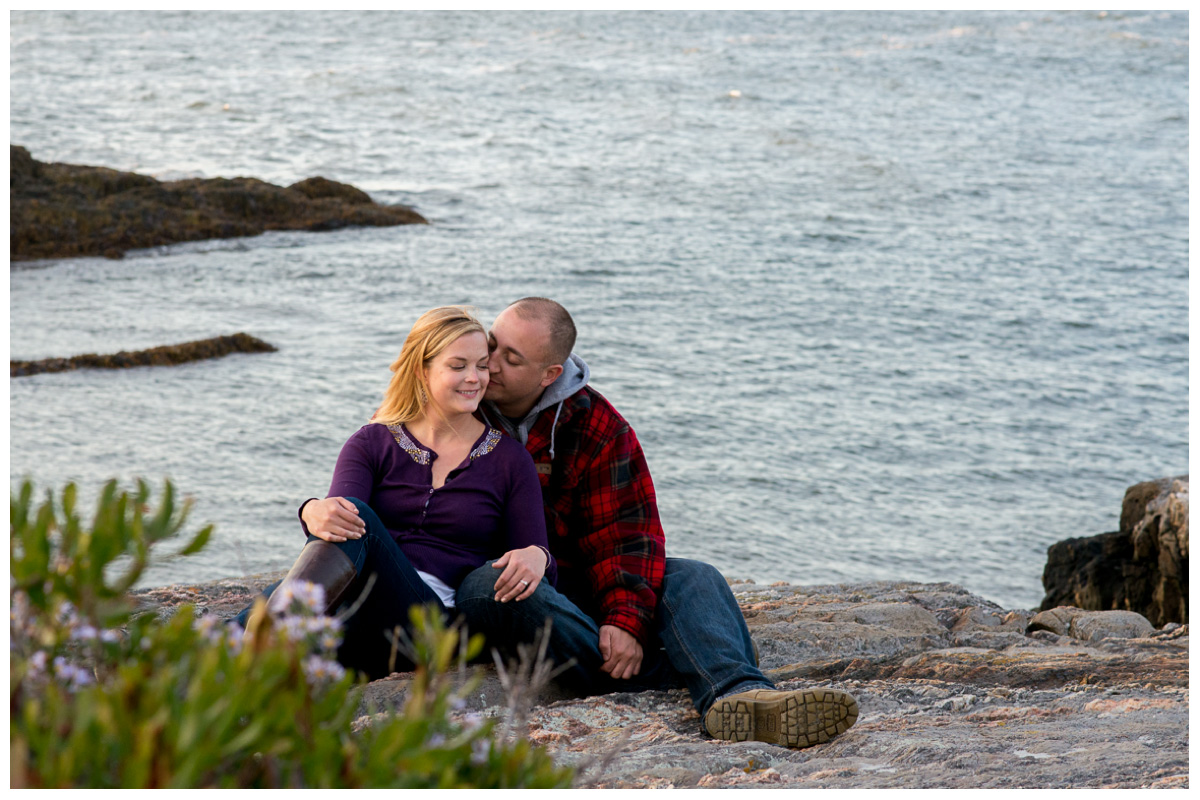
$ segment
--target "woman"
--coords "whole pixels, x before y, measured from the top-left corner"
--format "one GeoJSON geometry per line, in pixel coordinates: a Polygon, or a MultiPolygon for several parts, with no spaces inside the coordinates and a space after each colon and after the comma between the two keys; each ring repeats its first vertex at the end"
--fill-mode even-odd
{"type": "Polygon", "coordinates": [[[388,636],[396,626],[409,627],[408,608],[415,604],[434,604],[444,613],[454,605],[454,591],[465,575],[494,557],[498,567],[497,600],[518,602],[530,596],[543,578],[554,585],[557,568],[548,550],[540,485],[532,460],[521,444],[479,421],[473,416],[487,388],[489,351],[483,326],[461,307],[441,307],[421,315],[405,341],[383,401],[371,421],[348,439],[337,460],[328,498],[306,500],[299,513],[308,541],[301,556],[267,603],[270,613],[283,613],[293,592],[283,590],[305,580],[325,587],[326,612],[351,601],[359,605],[347,621],[338,661],[375,677],[388,674],[393,647],[388,636]],[[370,575],[376,578],[371,590],[361,597],[370,575]]]}

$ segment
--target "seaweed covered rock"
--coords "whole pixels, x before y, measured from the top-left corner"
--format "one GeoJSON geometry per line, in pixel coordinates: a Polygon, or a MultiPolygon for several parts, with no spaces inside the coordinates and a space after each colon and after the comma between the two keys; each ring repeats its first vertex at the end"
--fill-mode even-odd
{"type": "Polygon", "coordinates": [[[120,258],[127,250],[202,239],[253,236],[268,230],[329,230],[351,226],[384,226],[427,223],[424,218],[408,206],[380,206],[358,188],[319,177],[310,178],[285,188],[251,178],[190,179],[163,183],[147,176],[100,167],[38,162],[22,146],[10,145],[10,256],[13,261],[47,258],[101,255],[120,258]]]}
{"type": "Polygon", "coordinates": [[[51,358],[34,361],[10,360],[10,377],[25,376],[48,372],[60,372],[81,369],[120,369],[139,366],[171,366],[192,361],[216,358],[233,353],[275,352],[277,348],[255,337],[240,332],[235,334],[130,352],[124,351],[106,355],[86,354],[65,358],[51,358]]]}

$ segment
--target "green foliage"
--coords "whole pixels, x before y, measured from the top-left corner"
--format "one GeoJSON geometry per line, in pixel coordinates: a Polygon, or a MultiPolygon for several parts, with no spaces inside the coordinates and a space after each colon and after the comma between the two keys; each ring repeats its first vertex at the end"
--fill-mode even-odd
{"type": "MultiPolygon", "coordinates": [[[[336,619],[308,616],[271,617],[259,602],[244,635],[185,606],[166,620],[151,614],[135,615],[127,594],[148,563],[153,546],[180,533],[187,518],[188,504],[177,505],[171,484],[166,482],[156,511],[148,508],[149,490],[141,482],[132,497],[110,482],[103,491],[90,529],[79,523],[73,484],[34,508],[32,485],[26,481],[10,499],[12,593],[11,597],[10,778],[12,787],[510,787],[561,787],[570,785],[572,771],[555,767],[545,752],[523,740],[497,741],[494,721],[463,713],[465,697],[474,684],[450,679],[483,646],[426,609],[413,609],[414,636],[400,643],[418,665],[403,716],[376,715],[356,723],[362,681],[329,659],[338,642],[336,619]]],[[[211,534],[211,526],[197,533],[176,555],[198,552],[211,534]]],[[[305,606],[301,596],[292,610],[305,606]]]]}

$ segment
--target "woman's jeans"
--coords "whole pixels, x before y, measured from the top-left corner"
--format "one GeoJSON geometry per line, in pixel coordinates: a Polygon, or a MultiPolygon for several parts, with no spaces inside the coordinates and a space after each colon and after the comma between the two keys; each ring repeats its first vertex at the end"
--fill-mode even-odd
{"type": "Polygon", "coordinates": [[[456,603],[472,632],[484,632],[491,646],[509,653],[514,643],[535,641],[549,617],[552,623],[547,655],[556,666],[575,661],[557,680],[585,694],[687,687],[701,718],[718,698],[735,692],[775,688],[756,666],[753,646],[738,603],[720,573],[707,563],[667,557],[662,593],[655,616],[653,633],[644,644],[643,662],[639,674],[627,680],[615,680],[599,669],[604,660],[599,650],[599,622],[581,609],[590,605],[585,597],[572,597],[541,582],[532,596],[521,602],[497,603],[493,598],[498,571],[487,564],[471,572],[457,590],[456,603]]]}
{"type": "MultiPolygon", "coordinates": [[[[333,544],[349,557],[357,575],[341,599],[340,610],[348,609],[361,600],[361,604],[344,623],[344,639],[336,654],[340,664],[367,674],[372,680],[384,677],[394,671],[412,670],[413,665],[402,653],[395,653],[392,667],[393,645],[391,639],[397,626],[411,635],[409,608],[414,605],[432,605],[446,617],[448,612],[434,591],[423,581],[374,511],[365,503],[355,498],[346,498],[355,504],[367,530],[361,538],[333,544]],[[363,592],[372,574],[375,582],[364,597],[363,592]]],[[[235,619],[244,629],[252,608],[246,608],[235,619]]],[[[268,598],[280,583],[275,583],[263,591],[268,598]]],[[[317,537],[309,535],[308,542],[317,541],[317,537]]]]}

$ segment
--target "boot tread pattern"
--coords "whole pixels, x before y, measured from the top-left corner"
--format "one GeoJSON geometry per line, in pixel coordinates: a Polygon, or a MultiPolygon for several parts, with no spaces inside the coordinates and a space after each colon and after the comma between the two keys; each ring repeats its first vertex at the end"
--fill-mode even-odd
{"type": "Polygon", "coordinates": [[[714,738],[737,742],[752,740],[800,748],[821,744],[850,728],[857,719],[859,711],[857,703],[849,694],[835,690],[806,690],[787,692],[760,692],[756,698],[737,695],[717,702],[706,715],[706,728],[714,738]]]}

